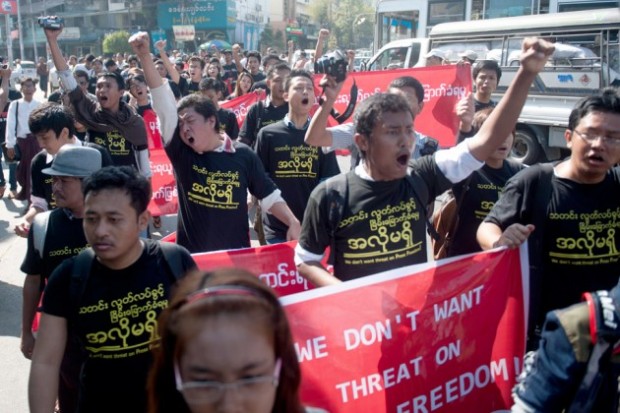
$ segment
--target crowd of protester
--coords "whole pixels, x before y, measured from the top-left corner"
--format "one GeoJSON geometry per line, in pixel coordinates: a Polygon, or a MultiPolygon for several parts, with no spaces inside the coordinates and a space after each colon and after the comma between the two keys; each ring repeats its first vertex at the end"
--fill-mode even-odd
{"type": "MultiPolygon", "coordinates": [[[[439,150],[435,139],[415,133],[414,120],[424,107],[422,83],[409,75],[394,78],[385,91],[366,98],[357,109],[352,123],[329,128],[326,122],[344,84],[325,74],[320,83],[323,93],[321,106],[311,115],[317,100],[311,64],[324,54],[329,32],[321,30],[312,59],[303,52],[295,63],[292,42],[286,53],[243,51],[238,44],[227,50],[207,49],[191,56],[167,49],[166,41],[157,41],[153,55],[148,33],[135,33],[129,40],[133,53],[107,57],[63,55],[58,39],[62,30],[45,29],[54,70],[42,61],[38,74],[47,104],[34,100],[35,79],[22,79],[19,97],[9,83],[11,69],[1,68],[0,104],[4,109],[5,162],[9,162],[9,196],[28,204],[14,232],[28,240],[28,251],[21,268],[25,275],[21,352],[32,361],[29,394],[31,412],[91,412],[108,411],[193,412],[214,411],[226,404],[248,403],[243,412],[312,412],[299,401],[300,371],[285,316],[272,290],[239,269],[210,273],[195,272],[191,253],[250,247],[250,218],[263,244],[298,240],[294,256],[300,274],[318,288],[427,260],[427,226],[435,199],[450,190],[457,201],[458,226],[453,227],[447,257],[503,246],[514,249],[529,238],[530,278],[528,349],[537,352],[515,394],[515,412],[561,411],[571,405],[571,395],[586,370],[587,359],[566,354],[576,350],[556,327],[569,331],[575,313],[546,313],[578,303],[583,292],[611,289],[618,283],[620,232],[615,229],[620,205],[620,94],[613,88],[583,99],[572,113],[564,136],[571,155],[558,163],[527,167],[508,160],[516,124],[531,85],[555,48],[539,38],[524,39],[520,66],[500,102],[491,100],[502,73],[499,66],[465,51],[460,64],[472,65],[474,92],[460,99],[454,110],[459,124],[458,145],[439,150]],[[177,244],[173,249],[149,238],[149,221],[156,229],[162,222],[146,210],[151,194],[149,152],[163,148],[171,162],[178,190],[177,244]],[[115,324],[100,307],[131,297],[142,297],[145,291],[159,291],[148,304],[153,309],[128,322],[145,327],[128,342],[110,335],[96,342],[96,331],[112,331],[115,324]],[[358,247],[349,241],[387,235],[388,230],[399,233],[383,246],[382,259],[359,262],[349,259],[358,247]],[[249,108],[243,125],[221,103],[257,91],[262,98],[249,108]],[[384,211],[407,205],[396,225],[368,221],[373,211],[384,211]],[[346,148],[353,154],[351,171],[340,171],[333,149],[346,148]],[[564,247],[570,242],[588,244],[589,255],[567,254],[564,247]],[[32,335],[32,321],[42,296],[39,336],[32,335]],[[332,271],[323,266],[326,249],[330,248],[332,271]],[[556,372],[558,368],[572,369],[570,379],[556,372]],[[235,401],[228,388],[245,394],[235,401]],[[563,352],[554,353],[549,343],[559,344],[563,352]],[[544,379],[558,385],[545,390],[544,379]],[[75,273],[85,273],[77,287],[75,273]],[[155,351],[124,351],[130,347],[155,351]]],[[[607,391],[596,402],[610,412],[617,404],[607,391]]],[[[433,50],[426,56],[430,63],[444,64],[441,54],[433,50]]],[[[5,178],[0,174],[0,192],[5,192],[5,178]]],[[[346,56],[351,71],[354,54],[346,56]]]]}

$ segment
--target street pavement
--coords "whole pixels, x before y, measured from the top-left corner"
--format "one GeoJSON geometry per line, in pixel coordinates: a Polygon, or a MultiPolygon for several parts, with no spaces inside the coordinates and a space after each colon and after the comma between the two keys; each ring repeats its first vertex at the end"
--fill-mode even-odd
{"type": "MultiPolygon", "coordinates": [[[[0,413],[17,413],[28,412],[27,401],[27,384],[30,362],[20,352],[20,341],[22,290],[24,275],[19,269],[26,251],[26,239],[18,237],[13,231],[14,226],[21,221],[20,214],[26,206],[24,201],[8,200],[8,184],[5,196],[0,201],[0,413]]],[[[3,162],[5,176],[8,180],[8,170],[3,162]]]]}

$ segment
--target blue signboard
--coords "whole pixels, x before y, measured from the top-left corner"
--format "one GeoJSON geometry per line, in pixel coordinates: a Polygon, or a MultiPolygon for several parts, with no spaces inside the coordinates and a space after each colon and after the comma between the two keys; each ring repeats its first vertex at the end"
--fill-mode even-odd
{"type": "Polygon", "coordinates": [[[196,30],[215,29],[229,26],[227,18],[227,2],[224,0],[213,0],[209,1],[199,0],[190,2],[160,3],[158,6],[158,22],[159,28],[166,30],[171,30],[172,26],[181,25],[194,25],[196,30]]]}

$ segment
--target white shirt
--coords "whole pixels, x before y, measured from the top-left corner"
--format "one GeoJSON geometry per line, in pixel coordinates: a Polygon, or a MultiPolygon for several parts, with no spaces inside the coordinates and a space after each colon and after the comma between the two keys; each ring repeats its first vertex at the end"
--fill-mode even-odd
{"type": "Polygon", "coordinates": [[[28,124],[28,119],[32,111],[42,103],[40,101],[33,99],[29,102],[25,101],[24,98],[11,102],[8,111],[5,138],[7,148],[14,148],[17,137],[22,138],[26,138],[27,135],[31,133],[28,124]],[[16,132],[16,120],[17,122],[17,135],[16,132]],[[16,109],[17,111],[17,115],[18,119],[16,119],[16,109]]]}

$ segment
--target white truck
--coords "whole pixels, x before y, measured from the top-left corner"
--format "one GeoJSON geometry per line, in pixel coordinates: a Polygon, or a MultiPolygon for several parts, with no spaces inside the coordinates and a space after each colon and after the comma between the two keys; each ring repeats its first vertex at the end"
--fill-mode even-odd
{"type": "Polygon", "coordinates": [[[479,60],[497,60],[502,68],[502,75],[495,99],[499,100],[518,69],[521,43],[525,36],[538,36],[556,43],[556,50],[548,65],[533,84],[519,120],[512,156],[525,163],[530,164],[540,161],[558,159],[567,154],[564,134],[570,112],[580,98],[607,86],[620,86],[620,44],[619,40],[620,22],[620,9],[614,8],[583,11],[439,24],[433,27],[428,38],[417,38],[397,40],[384,46],[365,65],[365,70],[382,70],[400,68],[423,67],[426,63],[425,54],[432,49],[440,49],[451,62],[457,62],[459,53],[468,50],[476,51],[479,60]]]}

